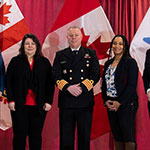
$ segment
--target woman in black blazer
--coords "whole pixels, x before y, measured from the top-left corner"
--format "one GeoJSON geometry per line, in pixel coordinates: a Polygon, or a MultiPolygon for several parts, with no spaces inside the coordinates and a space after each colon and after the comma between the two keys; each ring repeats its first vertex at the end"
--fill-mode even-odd
{"type": "Polygon", "coordinates": [[[14,135],[13,140],[13,150],[25,150],[26,141],[26,137],[29,136],[29,148],[32,150],[41,150],[42,136],[42,132],[43,126],[47,111],[51,110],[51,105],[53,100],[54,84],[52,79],[51,66],[48,59],[42,56],[41,51],[41,47],[39,41],[35,35],[31,34],[26,34],[23,39],[19,51],[19,56],[13,57],[8,66],[6,76],[6,88],[8,100],[8,105],[11,111],[12,122],[13,126],[13,131],[14,135]]]}
{"type": "Polygon", "coordinates": [[[109,119],[110,124],[115,141],[116,150],[135,150],[136,145],[135,136],[135,117],[138,106],[138,99],[136,91],[137,82],[138,78],[138,69],[136,61],[133,58],[129,57],[127,38],[122,35],[116,35],[112,40],[110,48],[110,55],[112,55],[112,51],[113,51],[114,57],[110,59],[110,57],[106,63],[105,63],[103,76],[102,87],[102,94],[105,106],[107,107],[109,119]]]}

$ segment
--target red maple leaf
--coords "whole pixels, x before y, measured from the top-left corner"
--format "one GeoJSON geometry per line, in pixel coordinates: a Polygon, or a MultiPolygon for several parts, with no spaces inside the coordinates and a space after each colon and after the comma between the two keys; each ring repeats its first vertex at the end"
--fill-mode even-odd
{"type": "Polygon", "coordinates": [[[7,23],[9,23],[8,17],[4,16],[7,14],[11,12],[9,11],[11,7],[11,5],[6,5],[6,4],[5,2],[2,6],[1,8],[0,6],[0,24],[5,25],[7,23]]]}
{"type": "MultiPolygon", "coordinates": [[[[84,33],[84,31],[82,27],[81,31],[83,35],[82,44],[84,47],[90,48],[97,51],[96,52],[96,53],[99,60],[106,58],[108,58],[108,56],[107,52],[110,47],[110,42],[101,42],[101,36],[98,37],[94,42],[89,45],[89,43],[87,43],[90,36],[86,36],[84,33]]],[[[100,68],[101,72],[100,70],[101,75],[103,74],[103,70],[104,66],[102,65],[100,65],[100,68]]]]}
{"type": "Polygon", "coordinates": [[[84,33],[84,31],[82,27],[81,31],[83,35],[82,44],[85,48],[86,47],[96,50],[97,56],[99,60],[101,59],[108,58],[108,54],[106,53],[107,51],[110,47],[110,42],[101,42],[101,36],[100,36],[92,43],[88,46],[87,47],[88,43],[87,44],[89,37],[90,36],[86,36],[84,33]]]}

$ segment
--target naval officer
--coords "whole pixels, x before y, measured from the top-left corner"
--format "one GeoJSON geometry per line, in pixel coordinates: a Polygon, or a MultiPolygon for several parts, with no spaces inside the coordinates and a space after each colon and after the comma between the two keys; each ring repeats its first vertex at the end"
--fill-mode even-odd
{"type": "Polygon", "coordinates": [[[59,117],[60,139],[60,150],[74,150],[74,146],[75,128],[77,127],[78,146],[78,150],[90,150],[90,135],[92,119],[93,108],[94,102],[93,87],[98,81],[100,77],[100,73],[99,64],[95,51],[88,48],[81,47],[82,36],[83,38],[80,28],[75,26],[71,26],[67,31],[67,36],[69,47],[63,50],[56,53],[56,55],[53,66],[53,73],[55,82],[59,90],[58,106],[59,108],[59,117]]]}

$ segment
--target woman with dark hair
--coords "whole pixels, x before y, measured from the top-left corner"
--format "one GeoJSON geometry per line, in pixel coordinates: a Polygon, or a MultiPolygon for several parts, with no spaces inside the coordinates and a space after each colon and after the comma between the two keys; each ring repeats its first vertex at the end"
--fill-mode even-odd
{"type": "Polygon", "coordinates": [[[104,67],[102,86],[102,95],[104,102],[105,106],[107,107],[109,120],[111,128],[115,141],[116,150],[135,150],[136,145],[135,134],[135,117],[138,106],[138,97],[136,91],[137,82],[138,78],[138,69],[137,64],[135,60],[129,56],[129,49],[127,40],[125,36],[121,35],[116,35],[112,40],[110,48],[110,55],[114,54],[114,58],[109,58],[104,67]]]}
{"type": "Polygon", "coordinates": [[[31,34],[26,34],[23,39],[19,51],[19,56],[13,57],[8,66],[6,76],[6,88],[8,100],[8,107],[10,107],[12,120],[14,137],[13,138],[13,150],[25,150],[26,144],[26,138],[28,135],[29,141],[29,146],[30,150],[41,150],[42,136],[42,131],[47,111],[51,110],[51,105],[53,100],[54,84],[52,79],[51,66],[48,59],[42,56],[41,51],[41,47],[39,41],[35,35],[31,34]]]}

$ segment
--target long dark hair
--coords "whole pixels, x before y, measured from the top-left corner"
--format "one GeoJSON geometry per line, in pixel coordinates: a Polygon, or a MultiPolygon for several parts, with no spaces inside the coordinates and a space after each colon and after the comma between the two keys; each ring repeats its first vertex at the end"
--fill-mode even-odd
{"type": "Polygon", "coordinates": [[[122,57],[126,56],[130,56],[129,51],[129,47],[127,39],[124,35],[117,34],[119,35],[115,35],[112,40],[110,46],[109,54],[109,58],[108,59],[112,56],[112,46],[115,38],[117,37],[121,37],[123,41],[123,48],[124,52],[122,57]]]}
{"type": "Polygon", "coordinates": [[[38,39],[34,34],[30,33],[25,35],[24,36],[22,40],[21,45],[21,46],[19,50],[19,54],[22,55],[22,54],[25,55],[24,46],[25,41],[28,37],[29,38],[33,40],[34,43],[35,41],[36,47],[36,51],[34,57],[38,57],[42,56],[41,50],[41,46],[39,40],[38,39]]]}

